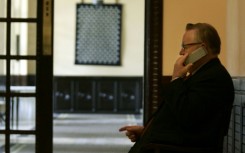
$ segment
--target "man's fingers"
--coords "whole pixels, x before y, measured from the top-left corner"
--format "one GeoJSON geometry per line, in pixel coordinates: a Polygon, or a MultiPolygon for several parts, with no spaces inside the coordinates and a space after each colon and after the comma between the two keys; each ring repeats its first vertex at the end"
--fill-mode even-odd
{"type": "Polygon", "coordinates": [[[181,57],[179,62],[182,64],[184,63],[187,58],[189,54],[187,53],[186,53],[181,57]]]}
{"type": "Polygon", "coordinates": [[[130,131],[134,130],[136,126],[123,126],[125,127],[121,127],[119,130],[120,132],[125,131],[130,131]]]}
{"type": "Polygon", "coordinates": [[[187,65],[186,66],[187,71],[191,70],[190,69],[193,65],[194,64],[190,63],[187,65]]]}
{"type": "Polygon", "coordinates": [[[121,127],[119,130],[120,132],[125,131],[127,130],[128,126],[123,126],[125,127],[121,127]]]}
{"type": "Polygon", "coordinates": [[[132,142],[136,142],[136,141],[140,135],[142,131],[144,128],[143,126],[123,126],[125,127],[121,127],[119,130],[120,132],[125,131],[126,131],[125,134],[131,141],[132,142]]]}
{"type": "Polygon", "coordinates": [[[132,141],[130,142],[135,142],[136,140],[136,135],[130,132],[126,132],[126,136],[132,141]]]}
{"type": "Polygon", "coordinates": [[[128,131],[124,134],[129,137],[132,135],[134,135],[130,132],[128,131]]]}

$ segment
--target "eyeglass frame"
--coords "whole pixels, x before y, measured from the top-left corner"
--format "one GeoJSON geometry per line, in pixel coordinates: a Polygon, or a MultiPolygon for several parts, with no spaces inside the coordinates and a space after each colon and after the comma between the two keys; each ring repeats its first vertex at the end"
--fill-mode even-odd
{"type": "Polygon", "coordinates": [[[201,44],[204,42],[195,42],[197,43],[193,43],[183,44],[181,46],[183,50],[186,50],[187,48],[187,46],[191,46],[201,44]]]}

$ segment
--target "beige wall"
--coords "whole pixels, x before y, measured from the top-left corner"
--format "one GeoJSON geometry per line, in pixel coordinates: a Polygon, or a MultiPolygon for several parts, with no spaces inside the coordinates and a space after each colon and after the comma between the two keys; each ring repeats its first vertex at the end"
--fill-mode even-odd
{"type": "Polygon", "coordinates": [[[243,0],[227,0],[227,50],[230,52],[227,52],[227,67],[231,74],[231,75],[236,76],[245,76],[245,27],[245,1],[243,0]]]}
{"type": "Polygon", "coordinates": [[[226,0],[164,0],[164,14],[163,45],[163,75],[171,75],[174,63],[176,59],[181,48],[181,44],[182,36],[184,32],[186,23],[206,22],[211,24],[216,28],[220,35],[222,43],[221,50],[220,58],[222,63],[226,66],[226,15],[227,7],[226,9],[227,4],[226,0]]]}
{"type": "MultiPolygon", "coordinates": [[[[118,0],[119,3],[123,5],[122,28],[122,41],[121,54],[122,66],[105,66],[83,65],[74,65],[75,59],[75,19],[76,3],[82,2],[79,0],[56,0],[55,3],[54,35],[54,75],[89,76],[143,76],[144,56],[144,0],[118,0]]],[[[105,3],[115,3],[115,0],[104,0],[105,3]]],[[[86,0],[83,2],[93,2],[90,0],[86,0]]]]}

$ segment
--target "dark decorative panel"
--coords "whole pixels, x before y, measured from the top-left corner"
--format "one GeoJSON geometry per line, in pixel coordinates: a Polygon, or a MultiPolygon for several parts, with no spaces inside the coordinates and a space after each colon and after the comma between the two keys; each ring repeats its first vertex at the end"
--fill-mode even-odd
{"type": "Polygon", "coordinates": [[[139,108],[140,103],[136,103],[142,98],[138,97],[140,96],[138,91],[140,91],[140,82],[139,82],[132,80],[122,80],[124,81],[120,81],[118,88],[118,94],[119,98],[118,109],[120,111],[126,111],[139,112],[140,106],[139,108]]]}
{"type": "Polygon", "coordinates": [[[115,110],[116,94],[116,82],[115,82],[111,80],[101,80],[97,82],[97,105],[96,107],[98,111],[109,111],[107,110],[113,111],[117,111],[115,110]]]}
{"type": "Polygon", "coordinates": [[[76,81],[75,85],[75,98],[74,111],[95,111],[94,106],[95,95],[94,94],[94,85],[95,83],[89,80],[84,79],[86,80],[82,80],[76,81]]]}
{"type": "Polygon", "coordinates": [[[55,90],[54,97],[56,100],[55,107],[54,105],[56,111],[57,110],[64,112],[68,112],[72,111],[73,105],[73,94],[72,96],[73,91],[72,82],[68,81],[70,80],[62,80],[56,81],[54,86],[55,90]]]}
{"type": "Polygon", "coordinates": [[[121,23],[122,5],[117,4],[113,5],[103,5],[81,4],[77,4],[76,32],[76,53],[75,64],[79,64],[102,65],[120,65],[120,59],[121,37],[121,23]]]}
{"type": "Polygon", "coordinates": [[[54,112],[57,113],[119,113],[140,113],[142,106],[142,77],[88,77],[72,77],[56,76],[54,79],[54,112]]]}

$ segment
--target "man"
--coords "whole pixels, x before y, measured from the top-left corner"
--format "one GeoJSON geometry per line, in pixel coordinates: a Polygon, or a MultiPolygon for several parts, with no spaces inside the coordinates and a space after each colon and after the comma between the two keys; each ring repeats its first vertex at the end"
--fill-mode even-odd
{"type": "Polygon", "coordinates": [[[126,134],[132,142],[136,142],[129,152],[132,153],[138,153],[151,152],[144,147],[149,143],[168,144],[182,146],[206,148],[212,148],[213,152],[218,153],[222,153],[223,137],[227,134],[232,106],[234,98],[234,90],[232,80],[227,70],[223,67],[218,58],[221,44],[220,38],[215,28],[207,23],[199,23],[195,24],[187,24],[185,33],[184,33],[182,41],[182,48],[180,52],[180,57],[176,60],[172,76],[172,80],[164,97],[165,98],[163,104],[153,116],[145,127],[141,126],[126,126],[119,129],[119,131],[126,131],[126,134]],[[206,56],[202,51],[202,56],[197,56],[193,57],[193,53],[198,49],[206,52],[206,56]],[[187,57],[197,58],[199,59],[195,62],[187,64],[187,57]]]}

